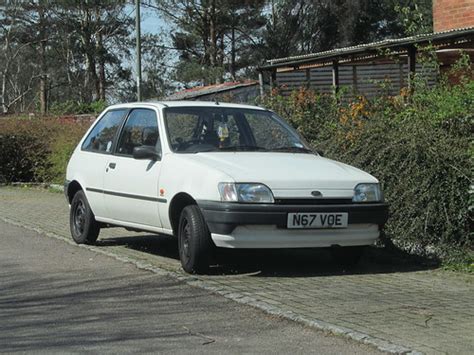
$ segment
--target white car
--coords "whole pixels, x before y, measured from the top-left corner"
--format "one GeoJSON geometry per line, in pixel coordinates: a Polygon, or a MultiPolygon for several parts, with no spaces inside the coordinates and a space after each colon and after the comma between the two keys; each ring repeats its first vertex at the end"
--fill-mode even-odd
{"type": "Polygon", "coordinates": [[[109,107],[98,118],[79,143],[68,164],[65,191],[70,207],[70,228],[73,239],[78,243],[92,244],[96,241],[101,228],[119,226],[130,229],[177,236],[181,262],[184,270],[193,273],[205,272],[210,265],[215,248],[298,248],[331,247],[342,263],[351,263],[357,260],[362,248],[375,242],[388,217],[388,209],[376,178],[354,167],[325,158],[313,151],[293,128],[271,111],[253,106],[207,102],[169,102],[120,104],[109,107]]]}

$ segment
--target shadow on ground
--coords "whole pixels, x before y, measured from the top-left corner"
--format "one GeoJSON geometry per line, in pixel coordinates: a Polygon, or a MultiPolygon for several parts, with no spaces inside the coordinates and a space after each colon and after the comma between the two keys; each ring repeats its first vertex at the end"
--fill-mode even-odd
{"type": "MultiPolygon", "coordinates": [[[[237,250],[218,248],[215,257],[215,263],[210,270],[209,275],[227,275],[250,274],[259,277],[306,277],[357,274],[368,274],[404,272],[432,269],[439,266],[437,261],[412,256],[393,246],[387,247],[369,247],[364,253],[359,263],[354,266],[349,267],[341,265],[338,261],[333,259],[329,249],[270,249],[248,250],[237,250]]],[[[119,237],[98,240],[97,245],[105,248],[109,246],[122,246],[145,253],[175,260],[179,260],[177,239],[172,237],[163,235],[146,235],[142,236],[119,237]]]]}
{"type": "Polygon", "coordinates": [[[0,293],[0,336],[1,352],[52,353],[73,353],[77,352],[112,353],[144,352],[149,353],[174,352],[178,349],[194,349],[201,353],[198,348],[210,340],[199,334],[211,331],[220,335],[212,326],[230,309],[226,300],[217,300],[210,306],[209,295],[196,289],[184,289],[180,282],[167,278],[156,279],[145,275],[124,274],[106,278],[104,274],[94,274],[94,270],[76,270],[65,273],[56,272],[41,276],[32,273],[20,271],[22,265],[10,264],[1,261],[0,283],[6,287],[0,293]],[[208,326],[203,328],[203,322],[208,326]],[[197,334],[190,329],[196,329],[197,334]]]}

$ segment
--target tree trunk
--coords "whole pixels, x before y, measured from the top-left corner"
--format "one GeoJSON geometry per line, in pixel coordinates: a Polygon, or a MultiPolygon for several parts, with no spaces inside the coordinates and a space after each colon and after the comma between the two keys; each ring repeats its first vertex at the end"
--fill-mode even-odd
{"type": "Polygon", "coordinates": [[[45,115],[48,109],[47,95],[47,73],[46,54],[46,50],[47,38],[45,29],[46,23],[45,25],[43,2],[39,1],[37,6],[39,31],[39,50],[40,72],[40,114],[45,115]]]}
{"type": "Polygon", "coordinates": [[[85,91],[84,98],[86,102],[90,102],[96,99],[100,96],[99,93],[98,79],[97,78],[95,56],[95,47],[92,42],[91,25],[91,16],[88,8],[84,8],[84,14],[81,25],[81,40],[83,45],[83,49],[85,53],[86,65],[86,70],[84,80],[84,89],[85,91]],[[95,90],[95,96],[91,94],[91,90],[95,90]]]}
{"type": "Polygon", "coordinates": [[[236,59],[235,40],[235,28],[236,27],[232,26],[231,37],[231,54],[230,73],[233,80],[234,81],[236,80],[235,59],[236,59]]]}
{"type": "Polygon", "coordinates": [[[105,66],[105,62],[103,57],[102,55],[99,59],[99,100],[105,101],[106,95],[106,81],[105,66]]]}
{"type": "Polygon", "coordinates": [[[6,104],[6,97],[5,99],[6,93],[7,76],[7,72],[5,71],[3,72],[2,73],[2,83],[1,100],[2,112],[3,114],[7,114],[8,112],[8,108],[6,104]]]}
{"type": "MultiPolygon", "coordinates": [[[[216,7],[215,0],[211,0],[210,9],[210,23],[209,21],[210,28],[210,65],[213,70],[217,67],[217,44],[216,21],[216,7]]],[[[215,77],[213,81],[217,83],[217,77],[215,77]]]]}
{"type": "Polygon", "coordinates": [[[39,36],[39,49],[40,71],[40,113],[43,115],[47,113],[47,78],[46,53],[46,35],[45,31],[44,10],[43,6],[42,1],[39,0],[37,10],[38,14],[39,36]]]}
{"type": "Polygon", "coordinates": [[[89,74],[89,84],[90,82],[89,90],[94,90],[95,92],[93,96],[92,94],[92,101],[93,101],[97,100],[100,96],[98,80],[96,69],[96,64],[95,57],[93,53],[94,47],[91,45],[86,56],[87,70],[89,74]]]}
{"type": "Polygon", "coordinates": [[[103,45],[103,38],[102,29],[98,31],[96,44],[97,48],[98,64],[99,76],[98,81],[99,85],[98,96],[99,100],[105,101],[106,92],[106,85],[105,62],[105,51],[103,45]]]}
{"type": "Polygon", "coordinates": [[[48,109],[47,100],[47,77],[46,70],[45,49],[45,45],[44,40],[41,40],[40,45],[40,64],[41,68],[40,85],[40,111],[42,115],[46,114],[48,109]]]}
{"type": "Polygon", "coordinates": [[[70,36],[68,36],[66,40],[66,65],[67,81],[70,86],[72,85],[71,71],[72,63],[73,54],[70,45],[70,36]]]}
{"type": "MultiPolygon", "coordinates": [[[[224,33],[222,33],[219,37],[219,51],[218,60],[219,58],[218,65],[222,68],[224,68],[225,54],[225,48],[224,37],[224,33]]],[[[217,83],[221,83],[224,81],[223,72],[224,71],[219,71],[219,75],[217,77],[217,83]]]]}
{"type": "Polygon", "coordinates": [[[8,107],[6,101],[6,94],[7,80],[9,65],[10,58],[7,57],[7,52],[8,54],[10,44],[9,39],[9,33],[7,33],[5,37],[5,42],[3,50],[4,50],[5,60],[5,66],[3,71],[2,72],[2,84],[1,99],[2,113],[4,114],[8,113],[8,107]]]}

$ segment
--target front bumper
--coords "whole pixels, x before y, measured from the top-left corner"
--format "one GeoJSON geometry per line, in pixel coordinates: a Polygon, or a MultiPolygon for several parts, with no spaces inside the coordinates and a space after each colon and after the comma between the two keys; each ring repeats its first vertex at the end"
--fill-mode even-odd
{"type": "Polygon", "coordinates": [[[224,234],[231,234],[237,226],[248,225],[271,225],[281,229],[286,229],[287,223],[287,214],[293,212],[307,212],[311,213],[326,212],[348,212],[348,225],[361,224],[371,224],[378,225],[381,229],[388,219],[388,204],[384,203],[350,204],[306,205],[261,204],[251,204],[233,203],[210,201],[197,201],[211,233],[224,234]]]}
{"type": "Polygon", "coordinates": [[[388,205],[383,203],[363,204],[295,205],[273,204],[252,204],[228,203],[209,201],[197,201],[210,230],[212,239],[217,247],[234,248],[305,248],[339,246],[350,246],[371,245],[378,239],[381,229],[388,219],[388,205]],[[348,227],[343,229],[287,229],[287,215],[292,212],[348,212],[348,227]]]}

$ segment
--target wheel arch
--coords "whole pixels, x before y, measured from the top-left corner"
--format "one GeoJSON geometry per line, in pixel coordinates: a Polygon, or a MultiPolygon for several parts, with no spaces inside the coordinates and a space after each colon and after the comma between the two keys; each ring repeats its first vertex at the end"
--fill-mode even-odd
{"type": "Polygon", "coordinates": [[[67,196],[69,204],[71,204],[73,198],[76,193],[81,190],[85,191],[84,190],[81,185],[77,180],[73,180],[68,184],[67,191],[67,196]]]}
{"type": "Polygon", "coordinates": [[[196,200],[189,194],[184,192],[180,192],[174,196],[170,203],[169,212],[169,218],[172,229],[175,236],[177,235],[179,224],[179,219],[182,211],[186,206],[193,205],[197,205],[196,200]]]}

